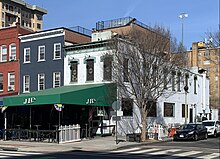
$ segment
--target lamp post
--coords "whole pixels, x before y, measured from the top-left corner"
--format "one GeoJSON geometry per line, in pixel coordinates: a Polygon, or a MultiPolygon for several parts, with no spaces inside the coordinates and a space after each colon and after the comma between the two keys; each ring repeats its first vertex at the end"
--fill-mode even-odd
{"type": "Polygon", "coordinates": [[[181,17],[182,21],[182,42],[181,40],[182,47],[182,51],[184,47],[184,38],[183,34],[184,30],[184,18],[187,18],[188,16],[188,14],[186,13],[181,13],[179,16],[180,19],[181,17]]]}

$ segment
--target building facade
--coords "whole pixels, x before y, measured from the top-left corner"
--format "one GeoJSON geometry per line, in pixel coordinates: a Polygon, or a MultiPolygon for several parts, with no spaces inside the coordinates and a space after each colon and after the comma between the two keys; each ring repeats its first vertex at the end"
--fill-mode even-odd
{"type": "Polygon", "coordinates": [[[21,53],[20,57],[20,84],[21,86],[20,93],[27,93],[35,91],[43,90],[49,88],[53,88],[63,86],[64,82],[63,80],[64,72],[64,51],[63,46],[77,43],[90,42],[90,36],[86,35],[64,28],[56,28],[58,29],[47,30],[26,35],[20,36],[21,41],[20,48],[21,53]]]}
{"type": "Polygon", "coordinates": [[[17,26],[5,28],[0,29],[0,79],[0,97],[18,94],[19,92],[20,87],[19,82],[19,77],[20,69],[19,71],[20,65],[19,67],[20,53],[20,39],[17,37],[22,34],[26,34],[30,32],[30,31],[18,25],[17,26]]]}
{"type": "MultiPolygon", "coordinates": [[[[220,111],[220,48],[215,48],[203,42],[196,42],[192,44],[192,50],[188,51],[187,50],[188,55],[189,67],[199,67],[197,68],[206,70],[207,76],[209,77],[210,81],[210,106],[214,114],[214,110],[218,110],[219,113],[220,111]]],[[[219,116],[220,118],[220,113],[219,116]]]]}
{"type": "MultiPolygon", "coordinates": [[[[9,27],[0,29],[0,106],[4,105],[3,104],[3,97],[5,97],[19,94],[20,84],[19,86],[20,63],[19,65],[20,53],[20,41],[18,37],[20,35],[29,33],[30,31],[18,25],[17,26],[9,27]]],[[[4,127],[3,126],[3,115],[1,112],[0,116],[0,120],[1,120],[0,124],[0,128],[4,127]]]]}
{"type": "Polygon", "coordinates": [[[21,26],[29,29],[33,31],[41,31],[42,29],[43,19],[43,15],[47,14],[47,10],[42,8],[35,5],[32,5],[27,3],[23,0],[0,0],[0,12],[1,16],[0,17],[0,21],[1,23],[0,28],[8,27],[9,26],[13,26],[17,24],[17,23],[21,25],[21,26]]]}
{"type": "MultiPolygon", "coordinates": [[[[199,74],[197,69],[193,69],[192,71],[188,70],[179,70],[182,79],[185,79],[185,74],[188,74],[189,78],[188,80],[189,86],[189,90],[186,96],[185,94],[184,87],[184,83],[181,82],[179,88],[181,89],[178,91],[172,92],[172,90],[166,90],[171,93],[163,94],[154,105],[153,110],[147,118],[147,124],[150,125],[160,124],[164,126],[177,126],[186,122],[189,123],[194,122],[201,121],[203,116],[209,118],[210,111],[209,106],[209,79],[207,79],[205,74],[199,74]],[[185,105],[187,105],[187,118],[185,112],[185,105]],[[173,95],[166,95],[171,94],[173,95]]],[[[66,52],[64,63],[64,84],[67,85],[91,84],[104,83],[109,83],[114,82],[112,74],[112,64],[109,60],[107,55],[112,52],[110,51],[108,45],[108,40],[98,40],[90,43],[77,45],[69,46],[65,48],[66,52]]],[[[121,108],[118,112],[120,114],[121,118],[118,129],[119,133],[122,135],[140,131],[139,127],[141,122],[140,116],[140,110],[134,103],[130,103],[131,105],[130,109],[127,109],[128,103],[123,98],[119,97],[121,108]]],[[[115,124],[115,118],[113,109],[110,107],[107,109],[105,109],[105,116],[103,122],[106,125],[110,125],[115,124]]],[[[92,125],[94,124],[101,123],[101,121],[97,119],[92,121],[92,125]]],[[[98,116],[98,111],[93,115],[98,116]]],[[[108,33],[103,34],[105,35],[104,39],[108,33]]],[[[100,129],[96,132],[100,133],[100,129]]],[[[109,34],[108,37],[112,37],[109,34]]]]}

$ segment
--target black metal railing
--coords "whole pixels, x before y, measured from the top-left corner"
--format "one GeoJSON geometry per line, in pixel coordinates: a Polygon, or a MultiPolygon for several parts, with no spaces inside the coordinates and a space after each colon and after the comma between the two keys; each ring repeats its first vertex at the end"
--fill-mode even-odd
{"type": "Polygon", "coordinates": [[[21,129],[4,129],[6,130],[2,130],[1,136],[3,139],[10,140],[27,141],[44,142],[52,142],[59,143],[59,130],[39,130],[21,129]],[[6,139],[5,137],[6,134],[6,139]]]}

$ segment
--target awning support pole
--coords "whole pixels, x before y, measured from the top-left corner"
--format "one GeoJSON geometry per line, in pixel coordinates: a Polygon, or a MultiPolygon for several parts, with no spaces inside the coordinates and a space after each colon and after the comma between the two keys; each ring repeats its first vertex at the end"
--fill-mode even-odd
{"type": "Polygon", "coordinates": [[[6,110],[4,113],[4,130],[5,128],[4,135],[4,140],[8,139],[7,138],[7,134],[6,136],[7,132],[6,130],[7,128],[7,121],[6,110]]]}
{"type": "Polygon", "coordinates": [[[31,131],[32,125],[31,121],[32,117],[31,114],[32,116],[31,110],[32,112],[31,107],[30,105],[30,119],[29,117],[30,121],[30,127],[29,125],[31,131]]]}

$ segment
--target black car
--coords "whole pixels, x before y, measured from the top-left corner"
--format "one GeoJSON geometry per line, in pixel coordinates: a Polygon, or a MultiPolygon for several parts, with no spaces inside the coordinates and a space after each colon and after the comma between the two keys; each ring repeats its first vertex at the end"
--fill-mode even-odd
{"type": "Polygon", "coordinates": [[[176,131],[174,135],[173,141],[174,139],[174,141],[179,140],[194,140],[196,141],[200,139],[207,139],[208,137],[207,129],[204,125],[200,124],[187,124],[180,126],[176,131]]]}

